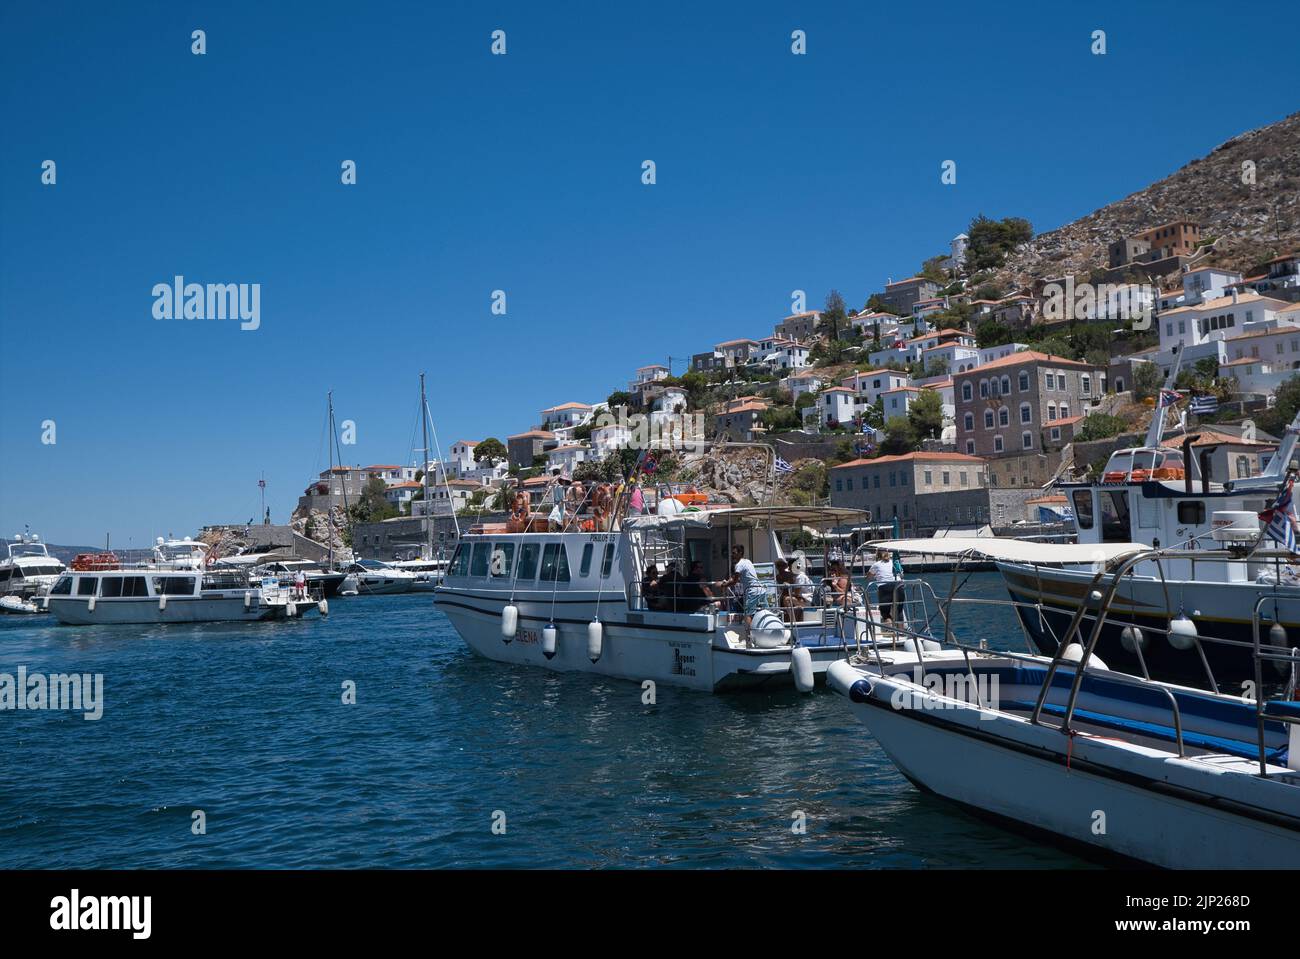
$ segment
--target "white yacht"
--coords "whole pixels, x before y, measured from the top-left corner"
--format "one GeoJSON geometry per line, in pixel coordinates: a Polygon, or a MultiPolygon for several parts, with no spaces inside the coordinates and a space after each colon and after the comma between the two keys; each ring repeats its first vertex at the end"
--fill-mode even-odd
{"type": "MultiPolygon", "coordinates": [[[[709,691],[772,685],[809,689],[829,664],[858,646],[879,613],[859,597],[847,606],[830,604],[823,589],[775,584],[775,561],[800,558],[783,547],[781,534],[805,533],[808,528],[850,526],[866,518],[860,510],[813,507],[703,507],[685,512],[627,517],[612,531],[584,530],[592,521],[573,523],[579,531],[511,531],[509,524],[475,529],[462,537],[434,601],[473,652],[491,659],[564,671],[579,671],[639,681],[647,680],[709,691]],[[782,592],[799,598],[783,610],[761,609],[748,626],[735,598],[712,586],[732,575],[731,547],[740,544],[754,564],[773,608],[782,592]],[[649,566],[660,576],[654,595],[646,596],[641,581],[649,566]]],[[[539,525],[536,519],[512,525],[532,530],[539,525]]]]}
{"type": "Polygon", "coordinates": [[[0,562],[0,596],[13,596],[23,600],[38,595],[51,588],[66,567],[64,563],[49,554],[47,546],[38,536],[30,534],[16,534],[14,541],[6,543],[6,555],[0,562]]]}
{"type": "Polygon", "coordinates": [[[348,580],[355,580],[356,589],[360,595],[381,595],[407,593],[415,590],[420,580],[417,573],[373,559],[362,559],[354,562],[343,570],[348,580]]]}

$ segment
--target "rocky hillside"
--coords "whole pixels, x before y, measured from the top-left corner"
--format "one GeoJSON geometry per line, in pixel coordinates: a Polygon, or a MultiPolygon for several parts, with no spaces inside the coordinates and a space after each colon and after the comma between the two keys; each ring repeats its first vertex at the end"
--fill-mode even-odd
{"type": "Polygon", "coordinates": [[[998,279],[1011,286],[1022,286],[1037,279],[1083,274],[1106,263],[1106,246],[1111,241],[1175,219],[1189,219],[1200,223],[1203,238],[1216,241],[1213,249],[1202,262],[1237,269],[1248,275],[1273,256],[1300,246],[1300,112],[1273,124],[1240,134],[1158,182],[1060,228],[1037,236],[1011,255],[998,279]],[[1254,185],[1243,182],[1243,164],[1254,163],[1254,185]]]}

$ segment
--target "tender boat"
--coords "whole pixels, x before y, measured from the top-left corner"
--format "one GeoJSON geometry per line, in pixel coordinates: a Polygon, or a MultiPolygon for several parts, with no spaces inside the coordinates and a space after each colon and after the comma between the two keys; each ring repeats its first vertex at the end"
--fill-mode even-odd
{"type": "Polygon", "coordinates": [[[49,554],[46,544],[36,535],[18,534],[12,542],[6,543],[6,556],[0,560],[0,596],[14,596],[22,599],[40,595],[50,588],[66,568],[64,563],[49,554]]]}
{"type": "MultiPolygon", "coordinates": [[[[961,660],[930,658],[909,671],[882,669],[869,659],[832,664],[828,679],[903,774],[918,787],[997,820],[1085,850],[1170,868],[1296,868],[1300,859],[1300,705],[1294,701],[1294,652],[1262,644],[1259,617],[1250,651],[1255,664],[1255,687],[1243,697],[1165,683],[1112,671],[1094,654],[1103,631],[1100,621],[1075,614],[1054,657],[998,651],[955,641],[951,624],[955,593],[944,608],[946,647],[960,650],[961,660]],[[1272,663],[1282,664],[1293,677],[1278,699],[1260,693],[1272,663]]],[[[1096,604],[1103,618],[1135,563],[1161,563],[1165,554],[1138,544],[1109,544],[1099,561],[1114,567],[1098,575],[1096,604]]],[[[1059,546],[1062,562],[1079,562],[1093,546],[1059,546]]],[[[993,560],[1005,559],[1001,544],[970,545],[993,560]]]]}
{"type": "Polygon", "coordinates": [[[462,537],[434,601],[473,652],[486,658],[560,671],[578,671],[643,682],[647,680],[707,691],[791,685],[810,690],[829,664],[857,648],[868,626],[880,614],[860,595],[846,607],[827,604],[814,586],[778,587],[773,576],[775,560],[801,558],[783,546],[781,537],[809,528],[851,526],[867,518],[861,510],[814,507],[682,507],[662,502],[665,514],[629,516],[611,523],[598,512],[591,520],[578,515],[559,526],[524,506],[509,524],[472,529],[462,537]],[[694,562],[702,564],[705,587],[731,576],[730,548],[739,543],[755,566],[768,602],[747,627],[737,596],[709,595],[685,578],[694,562]],[[643,595],[642,576],[650,565],[665,573],[656,596],[643,595]],[[777,609],[781,592],[798,596],[793,608],[777,609]]]}
{"type": "Polygon", "coordinates": [[[303,573],[308,591],[317,598],[333,598],[338,595],[347,575],[343,572],[330,570],[321,564],[303,560],[278,560],[253,567],[251,575],[257,580],[269,576],[278,578],[283,584],[292,584],[299,570],[303,573]]]}

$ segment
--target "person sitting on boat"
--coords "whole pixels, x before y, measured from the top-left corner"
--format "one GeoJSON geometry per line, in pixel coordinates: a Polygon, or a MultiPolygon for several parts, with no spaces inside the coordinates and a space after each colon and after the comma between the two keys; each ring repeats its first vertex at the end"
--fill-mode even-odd
{"type": "Polygon", "coordinates": [[[755,566],[744,554],[744,547],[738,544],[732,547],[733,575],[729,579],[719,584],[725,588],[736,589],[739,593],[745,621],[748,626],[754,614],[767,606],[766,593],[761,584],[755,566]]]}
{"type": "Polygon", "coordinates": [[[656,564],[651,563],[647,565],[641,584],[641,595],[644,606],[651,609],[660,609],[662,605],[659,586],[659,572],[656,564]]]}
{"type": "Polygon", "coordinates": [[[847,609],[850,604],[852,592],[851,582],[842,563],[834,560],[831,564],[829,573],[825,580],[825,594],[830,605],[847,609]]]}
{"type": "Polygon", "coordinates": [[[659,580],[658,588],[662,608],[667,611],[677,612],[680,595],[680,587],[681,577],[676,564],[669,562],[663,575],[659,580]]]}
{"type": "Polygon", "coordinates": [[[894,561],[889,550],[881,549],[876,552],[876,560],[869,569],[869,578],[880,584],[878,594],[882,621],[889,622],[893,620],[896,609],[899,578],[896,574],[894,561]]]}
{"type": "Polygon", "coordinates": [[[796,611],[800,605],[796,596],[795,583],[795,577],[790,568],[790,564],[784,557],[775,561],[776,573],[775,578],[778,588],[778,600],[784,618],[789,622],[794,622],[798,619],[796,611]]]}
{"type": "Polygon", "coordinates": [[[715,597],[706,581],[702,562],[695,561],[690,564],[688,575],[679,581],[679,611],[690,613],[697,612],[705,606],[714,601],[715,597]]]}

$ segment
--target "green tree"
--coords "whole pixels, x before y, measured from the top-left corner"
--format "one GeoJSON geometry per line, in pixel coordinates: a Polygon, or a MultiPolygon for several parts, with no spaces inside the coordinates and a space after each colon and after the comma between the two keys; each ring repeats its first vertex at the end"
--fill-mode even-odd
{"type": "Polygon", "coordinates": [[[832,289],[827,295],[819,320],[820,332],[830,340],[838,340],[843,336],[847,322],[847,308],[843,296],[836,290],[832,289]]]}
{"type": "Polygon", "coordinates": [[[634,399],[630,393],[623,391],[615,391],[608,395],[607,403],[611,410],[620,407],[625,407],[633,405],[634,399]]]}
{"type": "Polygon", "coordinates": [[[474,451],[474,459],[483,460],[504,459],[508,458],[508,451],[505,445],[499,439],[490,436],[477,444],[474,451]]]}
{"type": "Polygon", "coordinates": [[[914,444],[919,444],[920,440],[930,438],[938,438],[942,435],[943,425],[942,400],[938,390],[923,390],[910,405],[907,416],[914,444]]]}
{"type": "Polygon", "coordinates": [[[888,455],[899,455],[914,451],[917,447],[917,440],[908,417],[894,417],[885,424],[885,436],[880,446],[881,453],[888,455]]]}
{"type": "Polygon", "coordinates": [[[1085,418],[1081,427],[1075,434],[1075,441],[1083,442],[1104,439],[1116,436],[1124,432],[1128,427],[1127,422],[1119,417],[1098,413],[1093,413],[1085,418]]]}
{"type": "Polygon", "coordinates": [[[1134,365],[1133,374],[1133,393],[1136,400],[1143,400],[1155,397],[1164,380],[1164,375],[1156,364],[1148,362],[1141,362],[1134,365]]]}
{"type": "Polygon", "coordinates": [[[1033,235],[1032,225],[1024,218],[1010,217],[997,221],[980,214],[972,221],[967,230],[969,239],[965,266],[971,272],[1001,268],[1008,254],[1018,245],[1029,241],[1033,235]]]}
{"type": "Polygon", "coordinates": [[[1008,326],[991,317],[981,322],[976,329],[976,339],[979,347],[984,348],[1007,344],[1015,341],[1015,332],[1008,326]]]}
{"type": "Polygon", "coordinates": [[[900,307],[892,305],[882,299],[879,294],[873,294],[869,298],[866,304],[866,309],[871,312],[880,312],[902,317],[908,316],[908,313],[900,307]]]}
{"type": "Polygon", "coordinates": [[[1283,436],[1287,427],[1300,407],[1300,374],[1289,377],[1277,386],[1275,393],[1276,400],[1273,407],[1259,414],[1255,419],[1259,429],[1276,436],[1283,436]]]}
{"type": "Polygon", "coordinates": [[[372,475],[363,488],[357,502],[349,507],[349,516],[353,523],[363,523],[378,522],[399,515],[399,510],[385,497],[386,486],[383,479],[372,475]]]}

